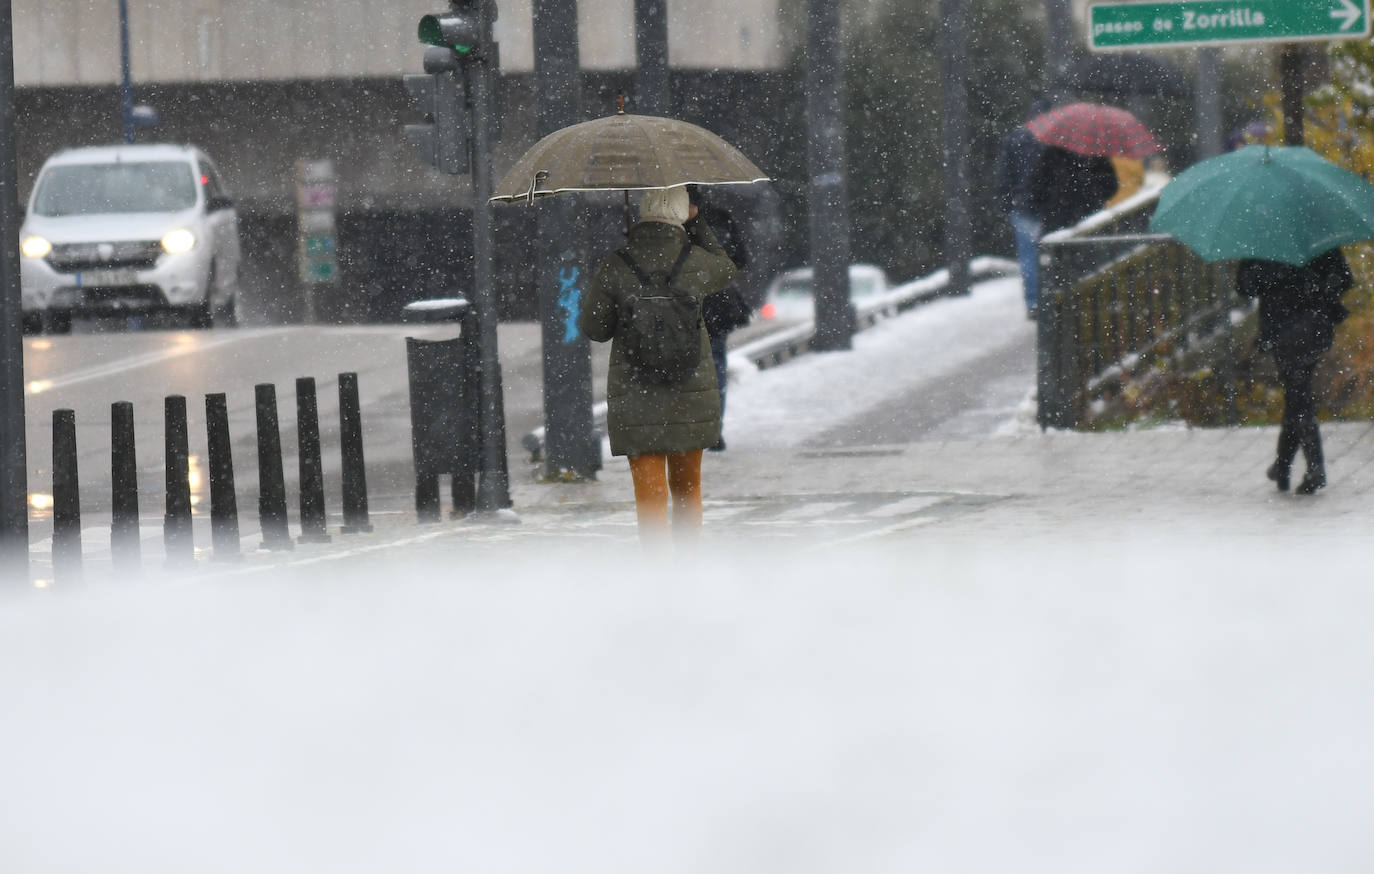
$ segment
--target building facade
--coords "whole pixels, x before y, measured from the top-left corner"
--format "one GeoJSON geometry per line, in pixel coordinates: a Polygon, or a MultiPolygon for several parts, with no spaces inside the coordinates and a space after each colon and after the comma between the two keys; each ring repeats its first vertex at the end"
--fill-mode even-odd
{"type": "MultiPolygon", "coordinates": [[[[442,0],[127,0],[134,102],[154,107],[160,118],[156,127],[138,132],[140,141],[194,142],[214,156],[236,196],[245,236],[245,304],[253,321],[286,321],[302,317],[303,297],[296,262],[296,168],[299,161],[332,160],[337,174],[339,222],[339,279],[323,292],[322,317],[340,320],[390,319],[407,300],[448,291],[466,275],[470,195],[467,178],[441,175],[417,160],[402,137],[401,126],[417,118],[400,76],[419,71],[423,52],[415,31],[421,15],[446,8],[442,0]]],[[[121,131],[119,20],[116,0],[13,0],[21,199],[46,155],[60,148],[118,141],[121,131]]],[[[778,0],[667,0],[669,59],[675,91],[674,114],[708,124],[721,135],[768,143],[762,132],[751,132],[766,99],[755,83],[776,78],[789,53],[778,0]]],[[[634,91],[634,0],[578,0],[579,50],[584,76],[584,117],[614,112],[616,93],[634,91]]],[[[531,0],[499,0],[495,36],[500,46],[500,131],[494,158],[498,174],[534,141],[531,0]]],[[[505,317],[532,317],[517,268],[531,259],[513,248],[525,237],[528,215],[501,210],[497,274],[515,278],[502,291],[505,317]]]]}

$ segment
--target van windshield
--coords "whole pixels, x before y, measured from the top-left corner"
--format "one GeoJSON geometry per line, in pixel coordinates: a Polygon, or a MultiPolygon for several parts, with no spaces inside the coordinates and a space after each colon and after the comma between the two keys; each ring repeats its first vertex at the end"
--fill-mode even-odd
{"type": "Polygon", "coordinates": [[[191,165],[183,161],[159,161],[58,165],[49,167],[38,181],[32,211],[38,215],[51,216],[109,213],[169,212],[192,208],[196,202],[196,184],[191,165]]]}

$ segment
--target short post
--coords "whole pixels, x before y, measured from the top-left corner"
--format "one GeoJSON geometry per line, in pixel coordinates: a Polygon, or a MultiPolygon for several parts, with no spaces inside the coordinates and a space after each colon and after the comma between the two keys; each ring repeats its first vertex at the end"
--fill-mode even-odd
{"type": "Polygon", "coordinates": [[[81,525],[74,410],[58,409],[53,411],[53,515],[52,558],[55,579],[80,577],[82,558],[81,525]]]}
{"type": "Polygon", "coordinates": [[[224,392],[205,395],[208,458],[213,556],[216,560],[233,560],[240,557],[240,543],[235,484],[227,410],[227,400],[224,392]]]}
{"type": "Polygon", "coordinates": [[[164,399],[165,440],[166,507],[164,518],[164,543],[168,564],[184,564],[194,561],[191,499],[189,481],[189,450],[186,399],[181,395],[171,395],[164,399]]]}
{"type": "Polygon", "coordinates": [[[295,548],[288,532],[287,505],[275,385],[263,383],[255,386],[256,423],[259,479],[259,517],[263,548],[271,550],[287,550],[295,548]]]}
{"type": "Polygon", "coordinates": [[[372,528],[369,517],[359,393],[357,375],[354,371],[338,374],[341,456],[342,472],[343,533],[371,532],[372,528]]]}
{"type": "Polygon", "coordinates": [[[315,380],[311,376],[296,379],[296,392],[301,533],[299,541],[309,543],[324,543],[332,539],[326,532],[325,499],[315,380]]]}
{"type": "Polygon", "coordinates": [[[138,572],[141,562],[141,549],[133,404],[129,401],[113,402],[111,409],[111,542],[112,567],[118,572],[138,572]]]}

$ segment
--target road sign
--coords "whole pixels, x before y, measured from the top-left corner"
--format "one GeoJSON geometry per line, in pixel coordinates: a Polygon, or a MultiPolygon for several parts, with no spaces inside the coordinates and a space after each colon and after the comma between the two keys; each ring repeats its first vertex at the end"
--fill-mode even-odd
{"type": "Polygon", "coordinates": [[[336,208],[337,194],[333,160],[299,160],[297,167],[298,243],[298,261],[301,281],[307,284],[307,319],[313,322],[315,302],[310,286],[315,284],[334,283],[338,281],[336,225],[336,208]]]}
{"type": "Polygon", "coordinates": [[[1271,41],[1330,40],[1364,37],[1370,35],[1370,0],[1175,0],[1171,2],[1101,3],[1089,7],[1089,46],[1094,51],[1271,41]]]}

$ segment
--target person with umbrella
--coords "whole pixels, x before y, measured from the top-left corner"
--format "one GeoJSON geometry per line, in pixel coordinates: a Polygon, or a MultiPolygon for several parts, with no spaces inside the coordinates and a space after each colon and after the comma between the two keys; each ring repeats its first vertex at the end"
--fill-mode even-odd
{"type": "Polygon", "coordinates": [[[1276,459],[1266,473],[1281,491],[1289,488],[1291,463],[1302,448],[1308,469],[1297,491],[1308,495],[1325,486],[1327,479],[1317,421],[1312,380],[1317,363],[1333,343],[1335,326],[1348,314],[1339,300],[1354,282],[1339,246],[1374,239],[1374,185],[1306,148],[1250,145],[1204,160],[1187,169],[1164,188],[1150,222],[1152,232],[1171,234],[1205,261],[1237,260],[1238,293],[1259,299],[1259,344],[1274,356],[1285,398],[1276,459]]]}
{"type": "Polygon", "coordinates": [[[1140,120],[1126,110],[1102,104],[1077,102],[1049,110],[1029,120],[1025,126],[1043,147],[1027,180],[1030,206],[1042,222],[1042,231],[1049,232],[1073,225],[1102,208],[1118,189],[1117,173],[1110,159],[1115,156],[1140,159],[1161,149],[1140,120]]]}
{"type": "MultiPolygon", "coordinates": [[[[626,247],[603,258],[585,298],[578,328],[592,341],[612,343],[607,385],[607,426],[612,455],[627,455],[633,483],[639,532],[645,546],[658,547],[671,538],[682,543],[697,540],[702,524],[701,462],[703,450],[720,441],[721,409],[708,335],[701,321],[701,301],[731,284],[737,269],[702,216],[690,216],[688,193],[680,187],[646,190],[641,197],[639,222],[630,229],[626,247]],[[663,376],[634,353],[644,341],[635,313],[652,284],[662,295],[687,296],[693,313],[684,329],[695,333],[697,356],[682,375],[663,376]]],[[[665,345],[674,338],[664,335],[665,345]]]]}
{"type": "Polygon", "coordinates": [[[1330,250],[1299,267],[1271,260],[1245,259],[1238,263],[1236,279],[1239,294],[1259,299],[1259,348],[1272,352],[1285,397],[1276,458],[1266,473],[1281,492],[1289,490],[1291,466],[1300,447],[1306,462],[1306,472],[1296,492],[1308,496],[1327,484],[1312,378],[1319,361],[1333,343],[1335,327],[1349,314],[1339,299],[1353,286],[1353,276],[1339,248],[1330,250]]]}

